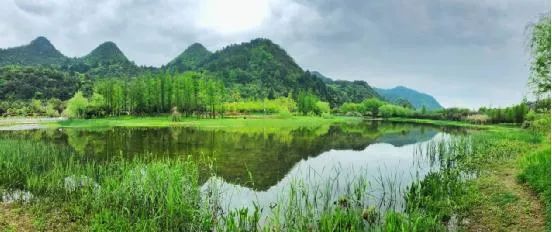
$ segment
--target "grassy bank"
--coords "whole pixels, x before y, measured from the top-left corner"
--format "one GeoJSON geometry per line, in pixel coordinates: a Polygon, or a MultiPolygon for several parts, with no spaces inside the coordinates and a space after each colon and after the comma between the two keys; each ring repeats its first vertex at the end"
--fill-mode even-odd
{"type": "Polygon", "coordinates": [[[73,119],[49,124],[50,126],[59,127],[99,128],[113,127],[117,126],[124,127],[158,127],[181,126],[190,127],[213,128],[284,128],[309,127],[341,122],[358,122],[362,120],[361,118],[349,117],[336,117],[327,118],[312,116],[298,116],[280,117],[276,115],[252,115],[254,116],[236,117],[232,118],[212,119],[183,118],[176,122],[172,121],[170,116],[141,117],[129,116],[115,117],[95,119],[73,119]]]}
{"type": "Polygon", "coordinates": [[[428,119],[424,119],[404,118],[389,118],[384,120],[394,122],[414,123],[421,124],[427,124],[439,126],[452,126],[468,128],[477,129],[485,129],[496,128],[496,125],[481,125],[473,124],[465,122],[457,121],[436,120],[428,119]]]}

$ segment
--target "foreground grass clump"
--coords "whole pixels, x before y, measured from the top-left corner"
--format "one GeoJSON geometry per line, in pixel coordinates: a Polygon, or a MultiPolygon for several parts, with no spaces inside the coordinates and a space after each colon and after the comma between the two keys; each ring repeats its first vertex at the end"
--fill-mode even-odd
{"type": "Polygon", "coordinates": [[[57,146],[24,141],[1,140],[0,147],[0,189],[8,193],[20,190],[32,193],[31,202],[38,204],[55,204],[66,206],[65,210],[73,219],[88,225],[91,229],[99,231],[152,231],[203,230],[209,228],[209,216],[201,203],[200,189],[198,185],[198,172],[195,164],[187,160],[150,160],[146,157],[129,161],[117,158],[105,163],[98,163],[88,161],[69,150],[57,146]]]}
{"type": "MultiPolygon", "coordinates": [[[[550,184],[551,180],[550,178],[551,168],[551,151],[550,146],[543,146],[543,147],[531,153],[524,157],[520,161],[520,165],[523,171],[519,174],[518,178],[522,183],[526,183],[534,190],[538,193],[541,200],[546,206],[547,214],[548,218],[550,218],[550,214],[551,208],[550,204],[551,200],[551,188],[550,184]]],[[[548,221],[548,227],[550,224],[548,221]]]]}

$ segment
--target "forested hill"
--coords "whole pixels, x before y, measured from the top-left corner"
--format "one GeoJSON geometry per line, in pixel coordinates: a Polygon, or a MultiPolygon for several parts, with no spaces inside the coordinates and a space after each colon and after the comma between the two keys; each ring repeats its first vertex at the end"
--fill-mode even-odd
{"type": "Polygon", "coordinates": [[[63,71],[76,72],[94,77],[101,77],[108,76],[112,77],[131,76],[140,74],[146,68],[139,68],[133,62],[129,61],[115,43],[111,42],[105,42],[89,53],[89,54],[79,58],[69,58],[64,55],[54,47],[47,38],[40,36],[27,45],[12,48],[0,49],[0,67],[10,65],[33,66],[45,66],[63,71]]]}
{"type": "Polygon", "coordinates": [[[51,44],[49,40],[44,37],[38,37],[27,45],[16,47],[4,49],[0,49],[0,66],[11,65],[60,65],[66,62],[68,59],[51,44]]]}
{"type": "Polygon", "coordinates": [[[188,48],[175,58],[172,60],[165,66],[163,68],[172,72],[181,72],[193,70],[197,69],[200,64],[209,57],[212,53],[205,48],[202,44],[198,43],[194,43],[188,47],[188,48]]]}
{"type": "Polygon", "coordinates": [[[242,97],[252,96],[256,96],[260,98],[273,98],[281,96],[296,95],[301,91],[308,91],[313,92],[322,99],[331,102],[328,88],[324,83],[309,72],[303,71],[288,54],[279,46],[267,39],[256,39],[249,42],[238,44],[228,46],[214,53],[199,65],[198,69],[207,71],[222,79],[225,85],[240,93],[242,97]]]}
{"type": "Polygon", "coordinates": [[[82,58],[84,62],[91,65],[95,65],[101,63],[131,63],[127,58],[117,46],[114,42],[109,41],[103,43],[93,50],[87,55],[82,58]]]}
{"type": "Polygon", "coordinates": [[[125,77],[138,75],[144,71],[136,66],[133,62],[129,61],[122,51],[118,47],[114,42],[108,41],[99,45],[99,46],[83,57],[74,59],[60,67],[66,70],[82,73],[85,73],[93,77],[125,77]]]}
{"type": "MultiPolygon", "coordinates": [[[[48,68],[63,72],[83,74],[86,78],[80,79],[93,81],[104,77],[117,78],[134,77],[153,72],[160,73],[179,73],[187,71],[195,71],[221,80],[224,84],[226,91],[230,95],[244,99],[258,99],[267,98],[271,99],[284,96],[296,96],[301,92],[311,92],[318,96],[321,100],[329,102],[334,107],[346,102],[359,102],[367,98],[379,96],[365,81],[334,81],[328,78],[322,78],[321,73],[304,71],[285,50],[268,39],[256,39],[239,44],[233,44],[213,53],[209,51],[202,45],[198,43],[193,44],[166,65],[159,68],[153,68],[139,67],[127,58],[114,42],[105,42],[85,56],[78,58],[69,58],[60,53],[45,37],[39,37],[28,45],[0,50],[0,66],[14,65],[31,66],[44,66],[48,68]]],[[[23,71],[30,72],[26,69],[11,69],[10,73],[23,71]]],[[[35,96],[35,94],[28,94],[27,96],[35,96]]]]}
{"type": "Polygon", "coordinates": [[[313,76],[314,75],[328,86],[332,100],[333,98],[337,102],[359,102],[365,99],[374,97],[381,98],[377,92],[365,81],[357,81],[335,80],[325,76],[317,71],[312,71],[313,76]]]}
{"type": "Polygon", "coordinates": [[[411,103],[413,107],[417,109],[421,109],[425,106],[426,110],[438,110],[443,108],[437,100],[432,96],[428,94],[419,92],[415,90],[402,86],[398,86],[390,89],[384,89],[374,88],[381,96],[387,100],[392,102],[397,103],[403,100],[405,100],[411,103]]]}

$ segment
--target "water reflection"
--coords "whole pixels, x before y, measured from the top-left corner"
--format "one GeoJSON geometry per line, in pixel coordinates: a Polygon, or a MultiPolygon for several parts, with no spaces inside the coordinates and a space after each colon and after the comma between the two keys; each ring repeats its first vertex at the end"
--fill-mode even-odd
{"type": "MultiPolygon", "coordinates": [[[[226,182],[255,191],[266,192],[290,181],[289,179],[301,177],[301,173],[309,168],[319,173],[325,173],[336,165],[356,165],[353,169],[346,167],[347,171],[364,166],[368,170],[373,171],[387,167],[393,168],[400,163],[404,165],[412,161],[413,145],[429,141],[440,135],[459,132],[459,129],[399,123],[373,122],[350,124],[328,125],[312,128],[301,128],[281,130],[280,131],[246,128],[230,131],[217,129],[209,130],[202,130],[195,128],[127,128],[119,127],[95,130],[67,128],[61,129],[46,129],[23,131],[3,131],[0,136],[40,140],[62,146],[70,146],[85,158],[108,162],[113,156],[123,156],[129,158],[147,153],[162,157],[191,156],[195,159],[206,157],[212,160],[215,174],[226,182]]],[[[399,166],[399,170],[409,170],[408,167],[399,166]]],[[[205,174],[202,181],[206,181],[209,175],[205,174]]]]}

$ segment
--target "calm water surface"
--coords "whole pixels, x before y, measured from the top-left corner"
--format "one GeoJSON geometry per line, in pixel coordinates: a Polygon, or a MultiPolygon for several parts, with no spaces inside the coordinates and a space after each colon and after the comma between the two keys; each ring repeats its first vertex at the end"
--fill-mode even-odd
{"type": "Polygon", "coordinates": [[[251,206],[253,201],[265,208],[273,204],[279,199],[288,195],[292,184],[300,185],[316,194],[322,191],[330,191],[334,197],[351,190],[351,181],[363,178],[369,185],[369,202],[382,208],[392,208],[399,211],[403,207],[402,192],[414,181],[422,177],[433,169],[438,168],[438,162],[416,152],[424,149],[427,144],[447,139],[452,135],[465,132],[457,128],[399,123],[373,122],[327,125],[314,128],[304,128],[273,130],[259,128],[234,130],[202,130],[195,128],[125,128],[119,127],[93,130],[68,128],[60,129],[43,129],[12,131],[2,131],[0,135],[24,139],[31,139],[70,147],[86,158],[108,162],[114,155],[129,158],[146,154],[162,157],[175,157],[188,156],[202,162],[206,160],[213,164],[214,170],[204,171],[201,176],[204,189],[216,185],[223,208],[237,208],[251,206]],[[215,178],[208,174],[214,172],[215,178]]]}

